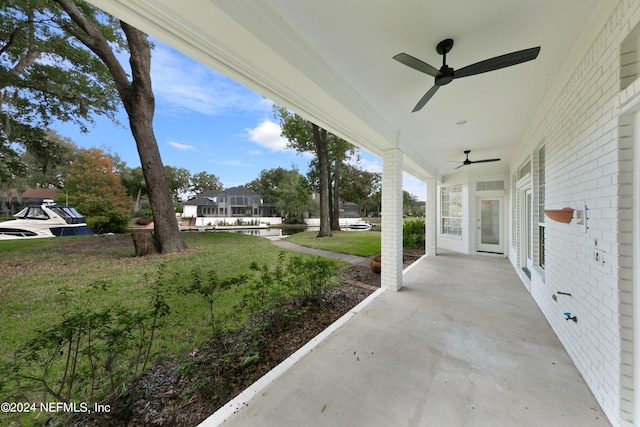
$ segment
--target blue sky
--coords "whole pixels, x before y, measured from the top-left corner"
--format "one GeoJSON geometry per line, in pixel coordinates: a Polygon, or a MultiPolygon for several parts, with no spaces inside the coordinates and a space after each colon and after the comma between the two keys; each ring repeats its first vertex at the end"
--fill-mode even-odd
{"type": "MultiPolygon", "coordinates": [[[[296,166],[303,175],[307,172],[310,155],[300,155],[293,150],[286,149],[286,140],[280,136],[280,130],[272,111],[272,102],[217,72],[201,64],[160,42],[154,40],[155,46],[152,58],[152,79],[156,103],[154,130],[164,165],[188,169],[192,174],[202,171],[216,175],[226,188],[245,184],[258,177],[261,170],[279,167],[288,168],[296,166]]],[[[58,124],[51,126],[63,136],[70,138],[81,147],[105,147],[117,154],[132,168],[140,165],[135,143],[128,126],[126,113],[122,112],[118,115],[122,126],[117,126],[107,119],[99,117],[87,134],[81,134],[76,126],[68,124],[58,124]]],[[[360,149],[360,168],[381,173],[381,160],[360,149]]],[[[424,200],[424,184],[405,173],[404,188],[420,200],[424,200]]]]}

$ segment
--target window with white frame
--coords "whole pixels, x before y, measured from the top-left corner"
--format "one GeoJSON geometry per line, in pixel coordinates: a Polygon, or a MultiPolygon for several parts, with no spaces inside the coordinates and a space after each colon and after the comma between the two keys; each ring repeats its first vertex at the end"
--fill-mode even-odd
{"type": "Polygon", "coordinates": [[[545,147],[543,146],[537,151],[538,161],[538,167],[537,171],[538,181],[537,185],[538,207],[538,265],[544,269],[545,265],[545,217],[544,213],[545,197],[545,147]]]}
{"type": "Polygon", "coordinates": [[[531,161],[527,161],[523,166],[521,166],[518,172],[518,179],[521,179],[531,173],[531,161]]]}
{"type": "Polygon", "coordinates": [[[442,187],[441,192],[441,230],[442,234],[461,236],[462,234],[462,188],[461,184],[456,186],[442,187]]]}

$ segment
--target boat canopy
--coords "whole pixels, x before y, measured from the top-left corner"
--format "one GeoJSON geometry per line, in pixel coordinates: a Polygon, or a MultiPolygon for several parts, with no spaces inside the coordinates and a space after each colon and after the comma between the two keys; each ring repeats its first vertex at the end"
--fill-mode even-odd
{"type": "MultiPolygon", "coordinates": [[[[48,205],[47,208],[60,217],[68,224],[80,224],[86,222],[85,217],[78,213],[73,207],[68,206],[48,205]]],[[[28,206],[13,216],[18,219],[28,219],[45,220],[50,219],[50,217],[45,210],[40,206],[28,206]]]]}

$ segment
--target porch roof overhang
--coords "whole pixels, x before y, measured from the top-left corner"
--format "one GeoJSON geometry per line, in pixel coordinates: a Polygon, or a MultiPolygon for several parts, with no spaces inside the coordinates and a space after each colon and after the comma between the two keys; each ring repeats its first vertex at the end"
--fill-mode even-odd
{"type": "Polygon", "coordinates": [[[325,0],[318,2],[291,0],[254,0],[250,1],[194,0],[179,2],[172,0],[88,0],[97,6],[362,148],[378,156],[388,149],[399,148],[404,154],[403,169],[420,179],[437,178],[452,172],[457,165],[449,160],[464,160],[463,150],[472,149],[472,158],[502,158],[501,162],[490,164],[507,168],[512,151],[534,122],[562,70],[571,60],[570,54],[586,25],[602,11],[600,0],[499,0],[413,1],[325,0]],[[456,80],[441,89],[420,112],[411,113],[413,106],[433,84],[433,79],[391,59],[396,53],[405,52],[439,68],[443,59],[435,51],[436,43],[448,37],[456,42],[446,60],[451,67],[458,68],[506,53],[540,45],[542,50],[536,60],[493,72],[456,80]]]}

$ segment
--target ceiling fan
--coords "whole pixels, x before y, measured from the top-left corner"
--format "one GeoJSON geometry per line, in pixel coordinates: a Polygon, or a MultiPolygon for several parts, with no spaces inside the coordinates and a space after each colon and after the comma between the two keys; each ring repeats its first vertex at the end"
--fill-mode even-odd
{"type": "Polygon", "coordinates": [[[449,83],[454,79],[475,75],[515,65],[535,59],[539,55],[540,47],[536,47],[506,54],[489,59],[455,70],[446,64],[446,56],[452,49],[454,42],[452,39],[446,39],[437,44],[436,49],[437,53],[443,56],[443,65],[439,70],[432,66],[412,56],[405,53],[399,53],[392,58],[397,61],[416,70],[435,77],[435,85],[421,98],[412,111],[413,112],[419,111],[431,98],[437,92],[440,87],[449,83]]]}
{"type": "Polygon", "coordinates": [[[500,161],[500,158],[498,158],[479,160],[473,161],[469,160],[469,154],[472,150],[465,150],[464,153],[466,155],[466,159],[462,162],[463,163],[454,169],[457,169],[463,166],[470,165],[476,163],[484,163],[491,162],[500,161]]]}

